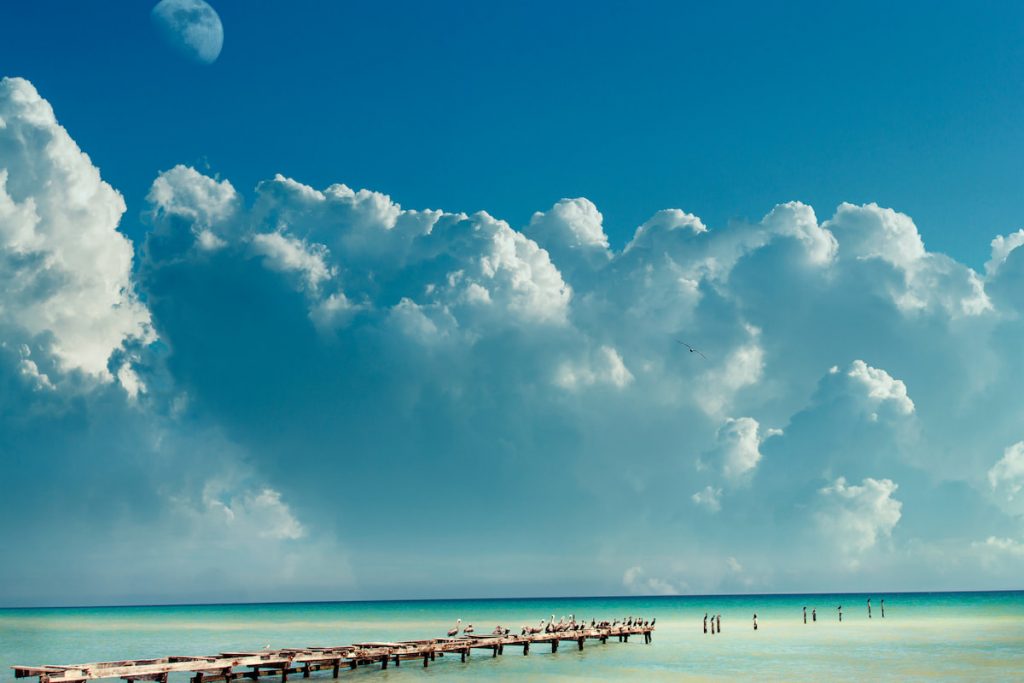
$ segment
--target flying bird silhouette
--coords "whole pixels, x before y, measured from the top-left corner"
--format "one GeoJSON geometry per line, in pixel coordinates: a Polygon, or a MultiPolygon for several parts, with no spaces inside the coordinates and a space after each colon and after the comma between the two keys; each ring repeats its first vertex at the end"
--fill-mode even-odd
{"type": "Polygon", "coordinates": [[[708,360],[706,356],[699,350],[687,343],[680,340],[676,339],[677,343],[684,346],[688,349],[690,353],[696,353],[706,360],[708,360]]]}

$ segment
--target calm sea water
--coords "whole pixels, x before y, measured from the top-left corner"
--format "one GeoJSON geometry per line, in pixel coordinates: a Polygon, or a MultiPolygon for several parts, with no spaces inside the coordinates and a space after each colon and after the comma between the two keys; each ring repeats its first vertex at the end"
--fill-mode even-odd
{"type": "MultiPolygon", "coordinates": [[[[540,646],[526,658],[513,649],[495,660],[480,651],[465,665],[456,657],[439,659],[428,669],[408,664],[399,669],[342,671],[342,679],[393,681],[462,679],[467,680],[643,680],[652,681],[745,679],[818,681],[863,679],[1008,681],[1024,679],[1024,592],[936,593],[872,595],[873,619],[867,619],[866,595],[742,596],[434,601],[32,609],[0,609],[0,681],[14,681],[11,664],[65,664],[177,654],[212,654],[220,651],[322,645],[441,636],[459,617],[487,633],[499,623],[516,629],[555,614],[612,619],[629,615],[658,618],[653,643],[588,642],[583,652],[565,646],[553,655],[540,646]],[[722,614],[722,634],[702,634],[704,611],[722,614]],[[801,607],[818,610],[818,623],[803,625],[801,607]],[[886,617],[881,619],[878,601],[885,597],[886,617]],[[759,631],[752,630],[752,613],[758,613],[759,631]],[[843,623],[838,622],[835,607],[843,604],[843,623]]],[[[331,681],[330,672],[320,672],[312,680],[331,681]]]]}

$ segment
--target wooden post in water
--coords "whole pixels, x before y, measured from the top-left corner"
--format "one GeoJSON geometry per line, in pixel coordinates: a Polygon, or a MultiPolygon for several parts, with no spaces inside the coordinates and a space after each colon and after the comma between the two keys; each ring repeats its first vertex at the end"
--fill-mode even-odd
{"type": "Polygon", "coordinates": [[[187,683],[237,683],[237,679],[250,679],[255,683],[273,683],[259,680],[280,675],[281,683],[288,683],[289,674],[301,672],[304,679],[310,679],[313,672],[331,670],[337,683],[343,661],[352,669],[378,662],[381,669],[387,669],[393,656],[396,668],[403,659],[423,658],[423,666],[428,667],[437,657],[458,652],[462,661],[467,663],[474,648],[491,649],[493,659],[503,654],[505,644],[521,646],[526,657],[533,643],[550,643],[552,653],[558,652],[561,641],[576,641],[578,650],[584,651],[587,639],[596,639],[604,645],[612,634],[627,643],[630,635],[642,635],[646,645],[653,641],[653,624],[635,623],[628,625],[587,627],[550,632],[515,635],[496,634],[471,638],[430,639],[413,641],[356,643],[348,646],[324,648],[319,647],[252,652],[222,652],[214,656],[192,657],[177,656],[65,666],[13,666],[16,679],[34,677],[41,683],[91,683],[104,680],[121,679],[126,683],[169,683],[169,676],[188,676],[187,683]]]}

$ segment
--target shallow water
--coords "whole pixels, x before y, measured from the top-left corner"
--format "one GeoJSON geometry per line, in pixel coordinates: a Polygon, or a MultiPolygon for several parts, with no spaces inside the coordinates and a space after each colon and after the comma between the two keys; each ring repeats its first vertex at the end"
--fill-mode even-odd
{"type": "MultiPolygon", "coordinates": [[[[553,614],[615,619],[630,615],[658,618],[653,644],[588,641],[583,653],[563,645],[555,655],[538,646],[525,658],[515,648],[496,660],[479,650],[466,665],[456,657],[440,659],[427,670],[409,663],[399,669],[343,671],[342,679],[372,676],[374,680],[447,679],[499,680],[525,677],[547,680],[702,680],[755,677],[764,680],[855,680],[866,676],[891,680],[1012,680],[1024,672],[1024,592],[894,594],[872,596],[873,618],[868,620],[864,595],[740,596],[371,602],[0,610],[0,681],[13,681],[12,664],[62,664],[183,654],[210,654],[225,650],[338,645],[358,641],[408,639],[443,635],[458,617],[487,633],[499,623],[517,630],[553,614]],[[702,634],[704,611],[722,614],[722,634],[702,634]],[[818,623],[802,624],[801,607],[818,608],[818,623]],[[882,620],[877,601],[885,597],[886,616],[882,620]],[[752,613],[758,613],[759,631],[752,631],[752,613]],[[839,624],[835,607],[843,604],[843,622],[839,624]]],[[[329,672],[320,672],[314,679],[330,680],[329,672]]]]}

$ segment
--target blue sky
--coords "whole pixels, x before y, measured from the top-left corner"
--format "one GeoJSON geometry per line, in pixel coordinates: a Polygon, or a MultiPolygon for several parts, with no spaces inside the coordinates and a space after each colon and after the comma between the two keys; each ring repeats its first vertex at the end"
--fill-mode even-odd
{"type": "MultiPolygon", "coordinates": [[[[1021,177],[1024,49],[1020,37],[1023,10],[1018,3],[788,3],[784,9],[753,3],[485,3],[467,9],[465,3],[217,2],[226,28],[226,48],[212,69],[185,62],[154,37],[145,2],[9,3],[1,29],[0,54],[5,73],[27,77],[43,91],[110,181],[136,206],[145,194],[150,175],[179,163],[206,166],[246,189],[279,171],[318,186],[342,180],[353,186],[382,189],[407,205],[470,211],[485,209],[516,224],[564,196],[587,196],[603,210],[613,243],[622,246],[638,224],[659,208],[681,205],[719,226],[734,218],[757,218],[782,198],[795,198],[826,209],[844,201],[874,201],[912,214],[931,247],[981,266],[991,238],[1021,224],[1021,177]]],[[[123,229],[138,230],[132,211],[123,229]]]]}
{"type": "Polygon", "coordinates": [[[1020,400],[1023,284],[1024,12],[1018,4],[956,5],[684,3],[221,3],[224,49],[212,65],[191,63],[159,38],[145,2],[22,3],[0,11],[0,137],[0,383],[0,455],[8,497],[0,541],[25,550],[0,568],[0,604],[27,604],[579,594],[1015,587],[1024,561],[1024,402],[1020,400]],[[65,547],[75,563],[41,569],[33,558],[53,547],[65,547]],[[698,345],[707,359],[685,352],[676,337],[698,345]]]}

